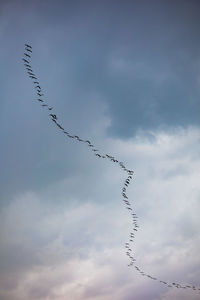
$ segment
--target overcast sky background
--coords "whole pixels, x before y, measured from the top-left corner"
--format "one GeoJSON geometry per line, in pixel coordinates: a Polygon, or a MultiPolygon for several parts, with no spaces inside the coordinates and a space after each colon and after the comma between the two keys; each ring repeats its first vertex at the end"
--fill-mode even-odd
{"type": "Polygon", "coordinates": [[[198,300],[200,295],[190,290],[170,289],[137,273],[135,269],[127,267],[128,261],[124,248],[131,226],[131,219],[122,202],[121,190],[126,174],[110,161],[97,159],[88,149],[86,145],[66,138],[50,120],[47,112],[36,100],[33,86],[25,71],[22,60],[25,42],[33,46],[32,66],[39,80],[47,101],[54,109],[62,126],[68,131],[85,139],[90,139],[101,152],[113,155],[134,172],[134,179],[128,189],[128,195],[137,213],[140,227],[135,240],[134,248],[137,265],[146,272],[162,280],[200,286],[200,223],[199,219],[200,201],[199,173],[200,167],[200,1],[138,1],[38,1],[0,1],[0,59],[1,65],[0,80],[1,84],[0,97],[0,134],[1,146],[0,167],[0,300],[90,300],[198,300]]]}

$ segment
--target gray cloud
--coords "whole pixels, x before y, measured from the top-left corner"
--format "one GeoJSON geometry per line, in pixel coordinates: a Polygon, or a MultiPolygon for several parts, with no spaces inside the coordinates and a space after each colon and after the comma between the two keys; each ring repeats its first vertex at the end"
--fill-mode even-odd
{"type": "Polygon", "coordinates": [[[127,259],[122,249],[131,228],[129,216],[121,202],[120,191],[124,174],[108,161],[95,159],[86,146],[68,140],[49,122],[47,113],[36,104],[33,88],[25,73],[21,60],[24,42],[30,42],[34,49],[32,65],[45,92],[45,101],[53,106],[61,124],[68,130],[94,142],[98,149],[114,155],[135,171],[134,181],[129,190],[129,196],[139,216],[140,230],[136,238],[134,249],[138,264],[145,271],[164,280],[199,285],[199,188],[199,53],[199,4],[195,1],[169,1],[165,3],[150,1],[110,1],[77,1],[43,2],[37,1],[1,2],[0,41],[3,46],[0,55],[2,70],[0,77],[2,83],[1,94],[0,127],[1,151],[0,163],[1,167],[0,248],[0,299],[5,300],[22,300],[29,299],[62,300],[67,298],[75,300],[90,299],[98,300],[123,299],[128,300],[134,297],[140,300],[197,299],[197,293],[185,290],[169,290],[160,284],[142,277],[132,269],[127,268],[127,259]]]}

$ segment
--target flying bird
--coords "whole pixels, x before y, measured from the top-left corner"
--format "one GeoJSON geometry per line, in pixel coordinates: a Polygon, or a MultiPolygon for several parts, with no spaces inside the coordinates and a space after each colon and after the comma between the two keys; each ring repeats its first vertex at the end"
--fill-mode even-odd
{"type": "Polygon", "coordinates": [[[28,54],[24,53],[24,55],[30,58],[32,57],[28,54]]]}
{"type": "Polygon", "coordinates": [[[28,63],[30,62],[24,58],[21,59],[25,62],[28,63]]]}
{"type": "Polygon", "coordinates": [[[32,49],[32,45],[31,47],[30,45],[25,43],[25,46],[32,49]]]}
{"type": "Polygon", "coordinates": [[[60,124],[56,123],[58,127],[62,130],[64,130],[64,129],[60,124]]]}
{"type": "Polygon", "coordinates": [[[31,52],[32,54],[32,49],[31,51],[28,47],[24,50],[31,52]]]}
{"type": "Polygon", "coordinates": [[[57,120],[57,116],[54,114],[50,114],[50,115],[53,119],[57,120]]]}

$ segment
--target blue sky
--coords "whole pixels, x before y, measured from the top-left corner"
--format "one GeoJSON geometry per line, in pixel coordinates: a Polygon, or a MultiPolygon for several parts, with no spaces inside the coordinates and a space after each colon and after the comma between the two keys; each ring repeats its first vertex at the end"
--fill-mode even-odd
{"type": "Polygon", "coordinates": [[[200,154],[199,150],[200,118],[200,38],[199,1],[37,1],[1,1],[0,14],[1,70],[0,74],[1,86],[0,137],[1,141],[0,208],[0,299],[5,300],[31,299],[61,300],[65,299],[124,300],[137,299],[141,300],[198,299],[198,294],[192,290],[169,289],[159,283],[143,277],[133,268],[128,268],[124,247],[131,228],[131,219],[122,202],[121,189],[126,175],[118,167],[107,160],[98,160],[85,144],[66,138],[51,121],[46,110],[36,100],[34,88],[25,71],[22,60],[25,42],[30,43],[33,48],[31,64],[38,78],[48,104],[52,106],[62,126],[71,133],[92,141],[102,153],[110,153],[136,173],[127,193],[137,214],[140,227],[134,242],[134,251],[137,263],[144,271],[162,280],[200,286],[199,259],[199,203],[200,197],[199,180],[200,154]]]}

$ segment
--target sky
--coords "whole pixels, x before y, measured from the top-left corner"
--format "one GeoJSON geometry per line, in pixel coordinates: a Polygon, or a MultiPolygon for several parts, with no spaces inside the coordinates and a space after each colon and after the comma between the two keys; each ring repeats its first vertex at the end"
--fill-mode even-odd
{"type": "Polygon", "coordinates": [[[199,170],[200,162],[200,1],[117,0],[31,1],[4,1],[0,0],[0,61],[1,65],[0,80],[1,84],[0,97],[0,136],[1,144],[0,167],[0,300],[111,300],[199,300],[199,293],[191,289],[169,288],[158,281],[162,280],[200,288],[200,222],[199,218],[200,202],[199,170]],[[37,101],[34,87],[23,65],[24,43],[30,44],[33,50],[31,64],[38,78],[46,101],[53,109],[65,130],[85,140],[89,139],[101,153],[110,153],[135,173],[126,193],[138,218],[139,229],[134,239],[133,250],[137,266],[146,273],[160,279],[156,281],[143,276],[132,267],[127,266],[129,262],[124,245],[130,233],[132,220],[123,202],[121,191],[126,175],[120,167],[107,159],[100,159],[92,153],[87,145],[66,137],[50,119],[48,110],[37,101]]]}

